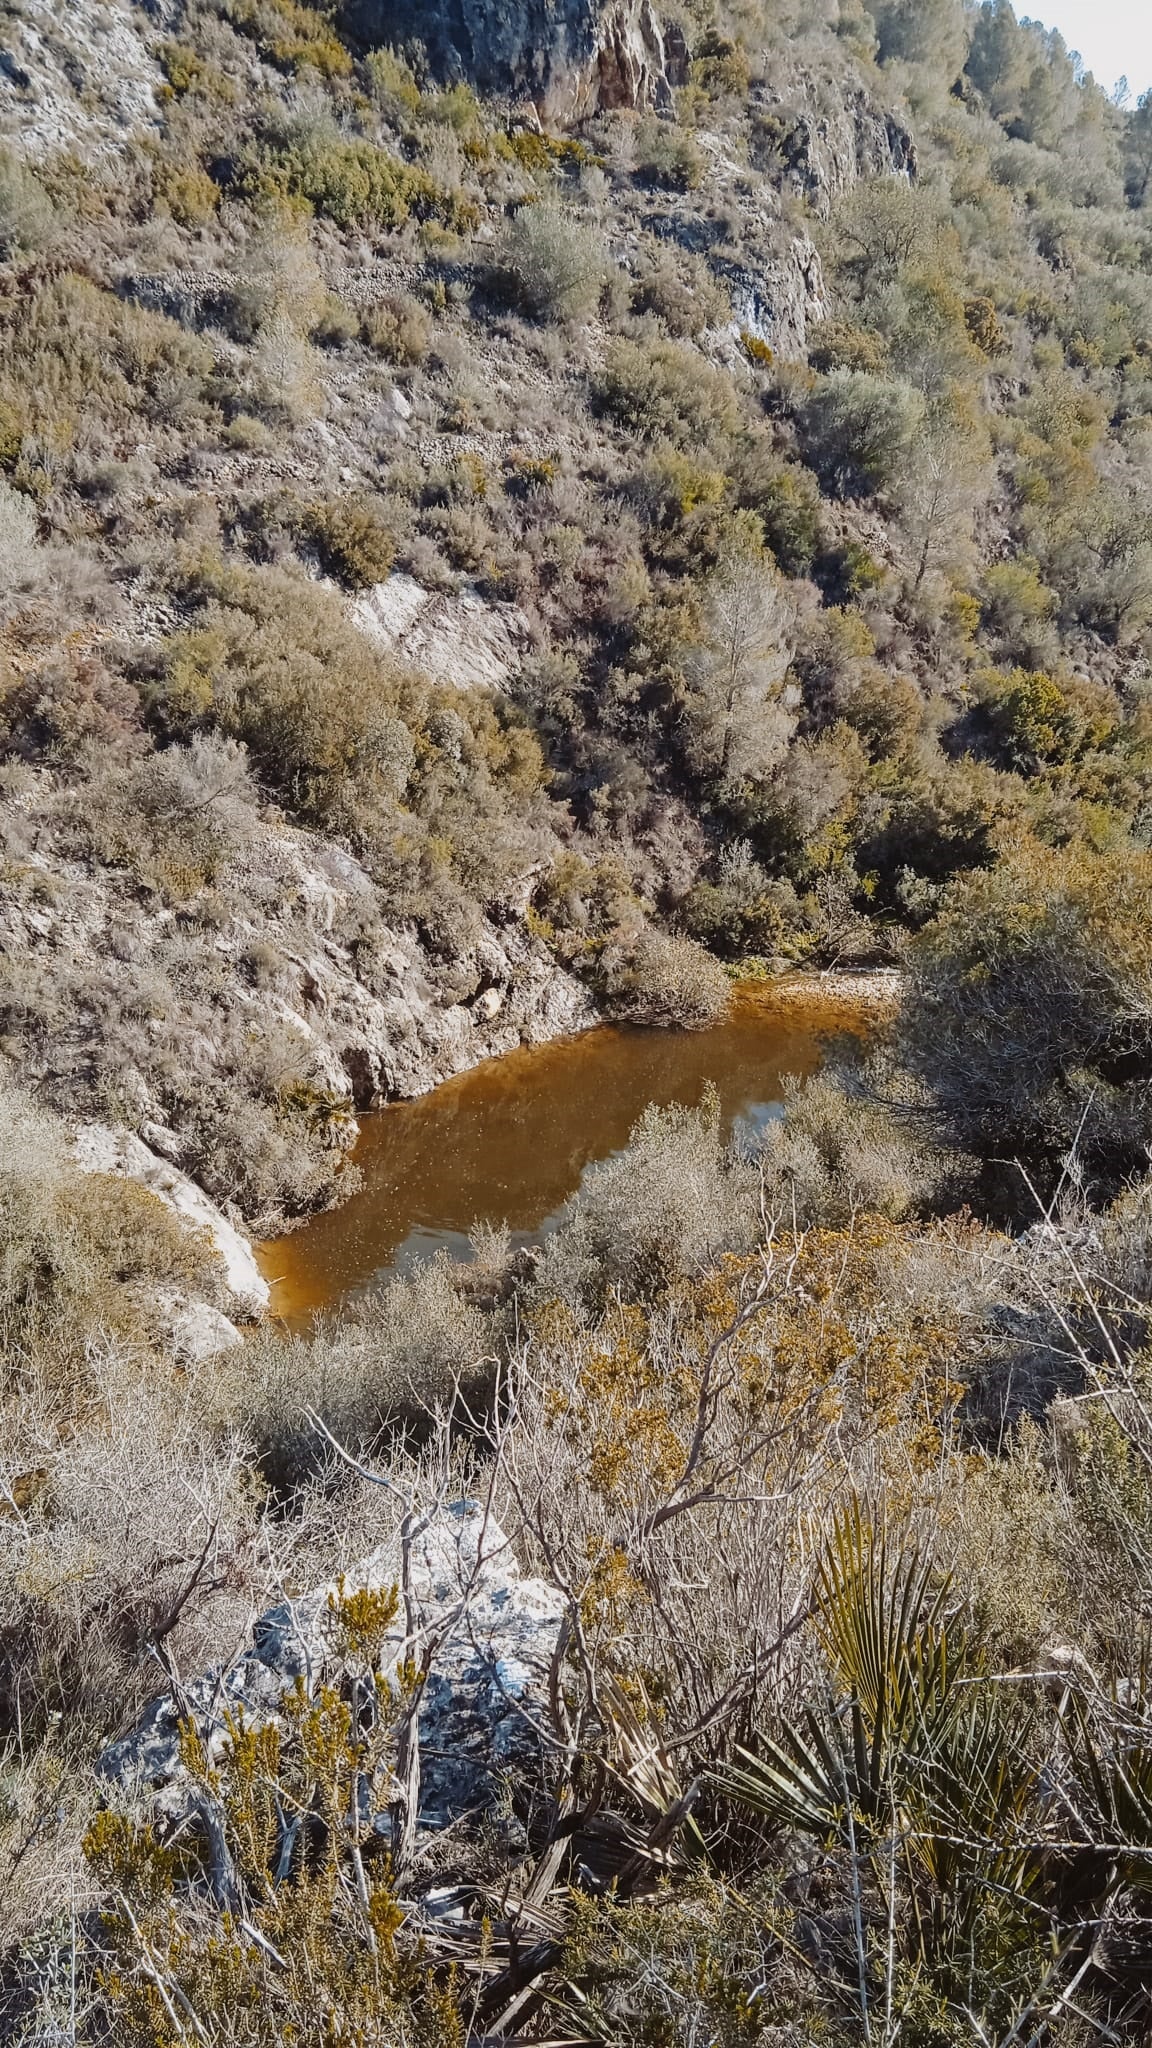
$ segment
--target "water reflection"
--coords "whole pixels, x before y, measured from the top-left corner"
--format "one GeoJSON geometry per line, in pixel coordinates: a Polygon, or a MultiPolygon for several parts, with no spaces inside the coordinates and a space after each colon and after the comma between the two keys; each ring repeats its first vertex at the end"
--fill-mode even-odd
{"type": "Polygon", "coordinates": [[[717,1089],[726,1126],[756,1129],[780,1113],[782,1081],[787,1074],[808,1075],[819,1066],[829,1034],[862,1026],[862,1013],[850,1001],[784,1000],[777,989],[739,990],[725,1022],[705,1032],[684,1034],[608,1027],[492,1060],[417,1100],[394,1104],[366,1118],[356,1156],[364,1185],[341,1207],[262,1249],[262,1264],[274,1287],[273,1310],[293,1322],[356,1293],[388,1269],[400,1269],[442,1247],[467,1258],[469,1233],[477,1222],[507,1223],[516,1243],[538,1242],[554,1226],[589,1165],[622,1149],[646,1104],[698,1103],[709,1082],[717,1089]]]}

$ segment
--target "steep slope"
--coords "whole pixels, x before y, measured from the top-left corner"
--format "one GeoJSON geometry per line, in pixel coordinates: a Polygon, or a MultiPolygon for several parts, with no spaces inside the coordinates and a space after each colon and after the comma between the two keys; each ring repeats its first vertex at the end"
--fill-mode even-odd
{"type": "Polygon", "coordinates": [[[810,21],[773,6],[743,41],[714,20],[678,35],[642,7],[549,9],[422,11],[425,71],[376,38],[415,35],[414,15],[362,18],[350,43],[334,18],[287,0],[184,0],[160,24],[142,11],[75,16],[69,101],[30,0],[4,81],[11,139],[0,198],[0,525],[4,540],[4,1045],[50,1100],[75,1114],[173,1130],[187,1167],[252,1220],[289,1217],[332,1195],[359,1104],[626,998],[631,1012],[706,1014],[724,962],[890,958],[950,884],[1021,831],[1093,844],[1141,814],[1147,777],[1138,677],[1152,611],[1146,480],[1148,216],[1124,201],[1125,118],[1071,72],[1058,46],[1014,25],[995,87],[979,35],[960,78],[850,11],[810,21]],[[362,874],[331,930],[274,877],[287,845],[304,872],[362,874]],[[128,99],[85,87],[98,31],[132,40],[114,71],[128,99]],[[106,146],[122,115],[138,124],[118,156],[106,146]]]}

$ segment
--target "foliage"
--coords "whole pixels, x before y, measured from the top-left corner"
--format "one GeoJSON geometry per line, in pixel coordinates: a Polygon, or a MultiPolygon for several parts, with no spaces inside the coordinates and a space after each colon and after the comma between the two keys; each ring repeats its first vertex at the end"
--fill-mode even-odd
{"type": "Polygon", "coordinates": [[[699,442],[708,445],[732,432],[737,418],[735,396],[729,378],[697,355],[674,341],[657,341],[648,346],[623,340],[612,344],[604,371],[597,381],[597,400],[614,423],[646,441],[699,442]]]}
{"type": "Polygon", "coordinates": [[[317,1987],[322,1985],[327,2037],[383,2044],[402,2035],[429,2048],[447,2048],[461,2038],[450,1990],[397,1939],[403,1918],[385,1863],[364,1864],[377,1845],[361,1814],[385,1798],[391,1726],[404,1704],[404,1674],[397,1684],[376,1667],[380,1645],[398,1605],[395,1587],[389,1595],[336,1597],[332,1610],[362,1671],[349,1699],[327,1686],[310,1699],[302,1681],[284,1703],[285,1731],[231,1724],[222,1758],[214,1761],[193,1722],[184,1731],[185,1766],[200,1795],[200,1836],[171,1847],[156,1830],[109,1809],[95,1815],[85,1840],[85,1857],[109,1897],[97,1983],[108,2018],[122,2040],[157,2048],[194,2019],[197,2039],[223,2042],[242,2024],[252,2042],[277,2043],[316,2023],[317,1987]],[[188,1884],[199,1866],[217,1911],[215,1926],[189,1908],[188,1884]]]}
{"type": "Polygon", "coordinates": [[[990,871],[953,883],[936,918],[912,948],[913,991],[903,1029],[907,1057],[929,1088],[949,1128],[1007,1164],[1017,1156],[1027,1167],[1050,1177],[1074,1150],[1071,1170],[1114,1185],[1138,1167],[1148,1131],[1149,1078],[1145,1023],[1149,966],[1147,939],[1152,870],[1146,853],[1057,853],[1033,844],[990,871]]]}
{"type": "Polygon", "coordinates": [[[633,1022],[666,1028],[701,1029],[716,1022],[724,1014],[729,994],[727,979],[716,961],[689,938],[649,930],[614,944],[601,956],[600,978],[612,1012],[633,1022]]]}
{"type": "Polygon", "coordinates": [[[845,497],[872,495],[891,487],[902,473],[922,424],[922,408],[915,393],[904,385],[862,371],[837,370],[819,384],[803,409],[802,423],[806,457],[835,495],[845,497]]]}
{"type": "Polygon", "coordinates": [[[371,502],[352,499],[337,499],[318,502],[308,507],[304,519],[304,530],[317,551],[323,567],[355,591],[383,581],[390,571],[395,555],[395,539],[371,502]]]}
{"type": "Polygon", "coordinates": [[[505,294],[533,318],[548,321],[580,321],[588,319],[596,307],[607,273],[607,256],[601,236],[590,226],[578,220],[557,202],[544,200],[520,210],[508,230],[497,274],[505,294]]]}

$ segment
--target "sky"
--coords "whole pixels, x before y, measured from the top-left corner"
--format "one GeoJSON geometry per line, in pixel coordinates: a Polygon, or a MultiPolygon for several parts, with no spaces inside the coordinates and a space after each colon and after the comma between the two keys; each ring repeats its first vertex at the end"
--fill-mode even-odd
{"type": "Polygon", "coordinates": [[[1134,97],[1152,86],[1152,0],[1017,0],[1017,14],[1042,21],[1046,27],[1059,29],[1071,49],[1078,50],[1099,83],[1110,93],[1121,76],[1126,74],[1134,97]]]}

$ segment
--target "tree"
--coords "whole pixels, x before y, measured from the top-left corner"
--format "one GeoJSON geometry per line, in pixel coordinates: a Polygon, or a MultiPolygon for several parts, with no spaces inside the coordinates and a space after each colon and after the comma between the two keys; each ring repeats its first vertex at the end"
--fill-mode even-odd
{"type": "Polygon", "coordinates": [[[976,16],[965,69],[967,76],[987,101],[991,112],[1000,120],[1015,109],[1027,75],[1028,45],[1010,0],[984,0],[976,16]]]}
{"type": "Polygon", "coordinates": [[[986,441],[952,417],[933,417],[911,451],[911,461],[898,489],[901,523],[915,556],[914,591],[919,591],[931,567],[960,561],[969,547],[975,511],[990,487],[991,475],[986,441]]]}
{"type": "Polygon", "coordinates": [[[925,200],[916,188],[902,178],[880,177],[860,182],[837,210],[835,222],[838,240],[838,268],[853,282],[860,297],[877,292],[895,280],[917,254],[926,248],[930,224],[925,200]]]}
{"type": "Polygon", "coordinates": [[[871,0],[870,10],[879,40],[879,58],[882,63],[898,61],[930,65],[937,74],[945,74],[949,83],[964,62],[967,32],[962,0],[871,0]]]}
{"type": "Polygon", "coordinates": [[[606,248],[599,232],[560,204],[547,200],[521,208],[508,229],[500,260],[500,275],[506,291],[532,318],[552,322],[580,322],[592,316],[609,269],[606,248]]]}
{"type": "Polygon", "coordinates": [[[1134,112],[1128,117],[1126,140],[1126,165],[1125,186],[1129,203],[1136,209],[1144,207],[1152,190],[1152,88],[1142,95],[1134,112]]]}
{"type": "Polygon", "coordinates": [[[764,562],[741,560],[728,565],[714,580],[706,606],[703,635],[686,659],[688,753],[694,769],[726,785],[761,779],[781,760],[796,724],[780,693],[790,657],[790,610],[780,580],[764,562]]]}

